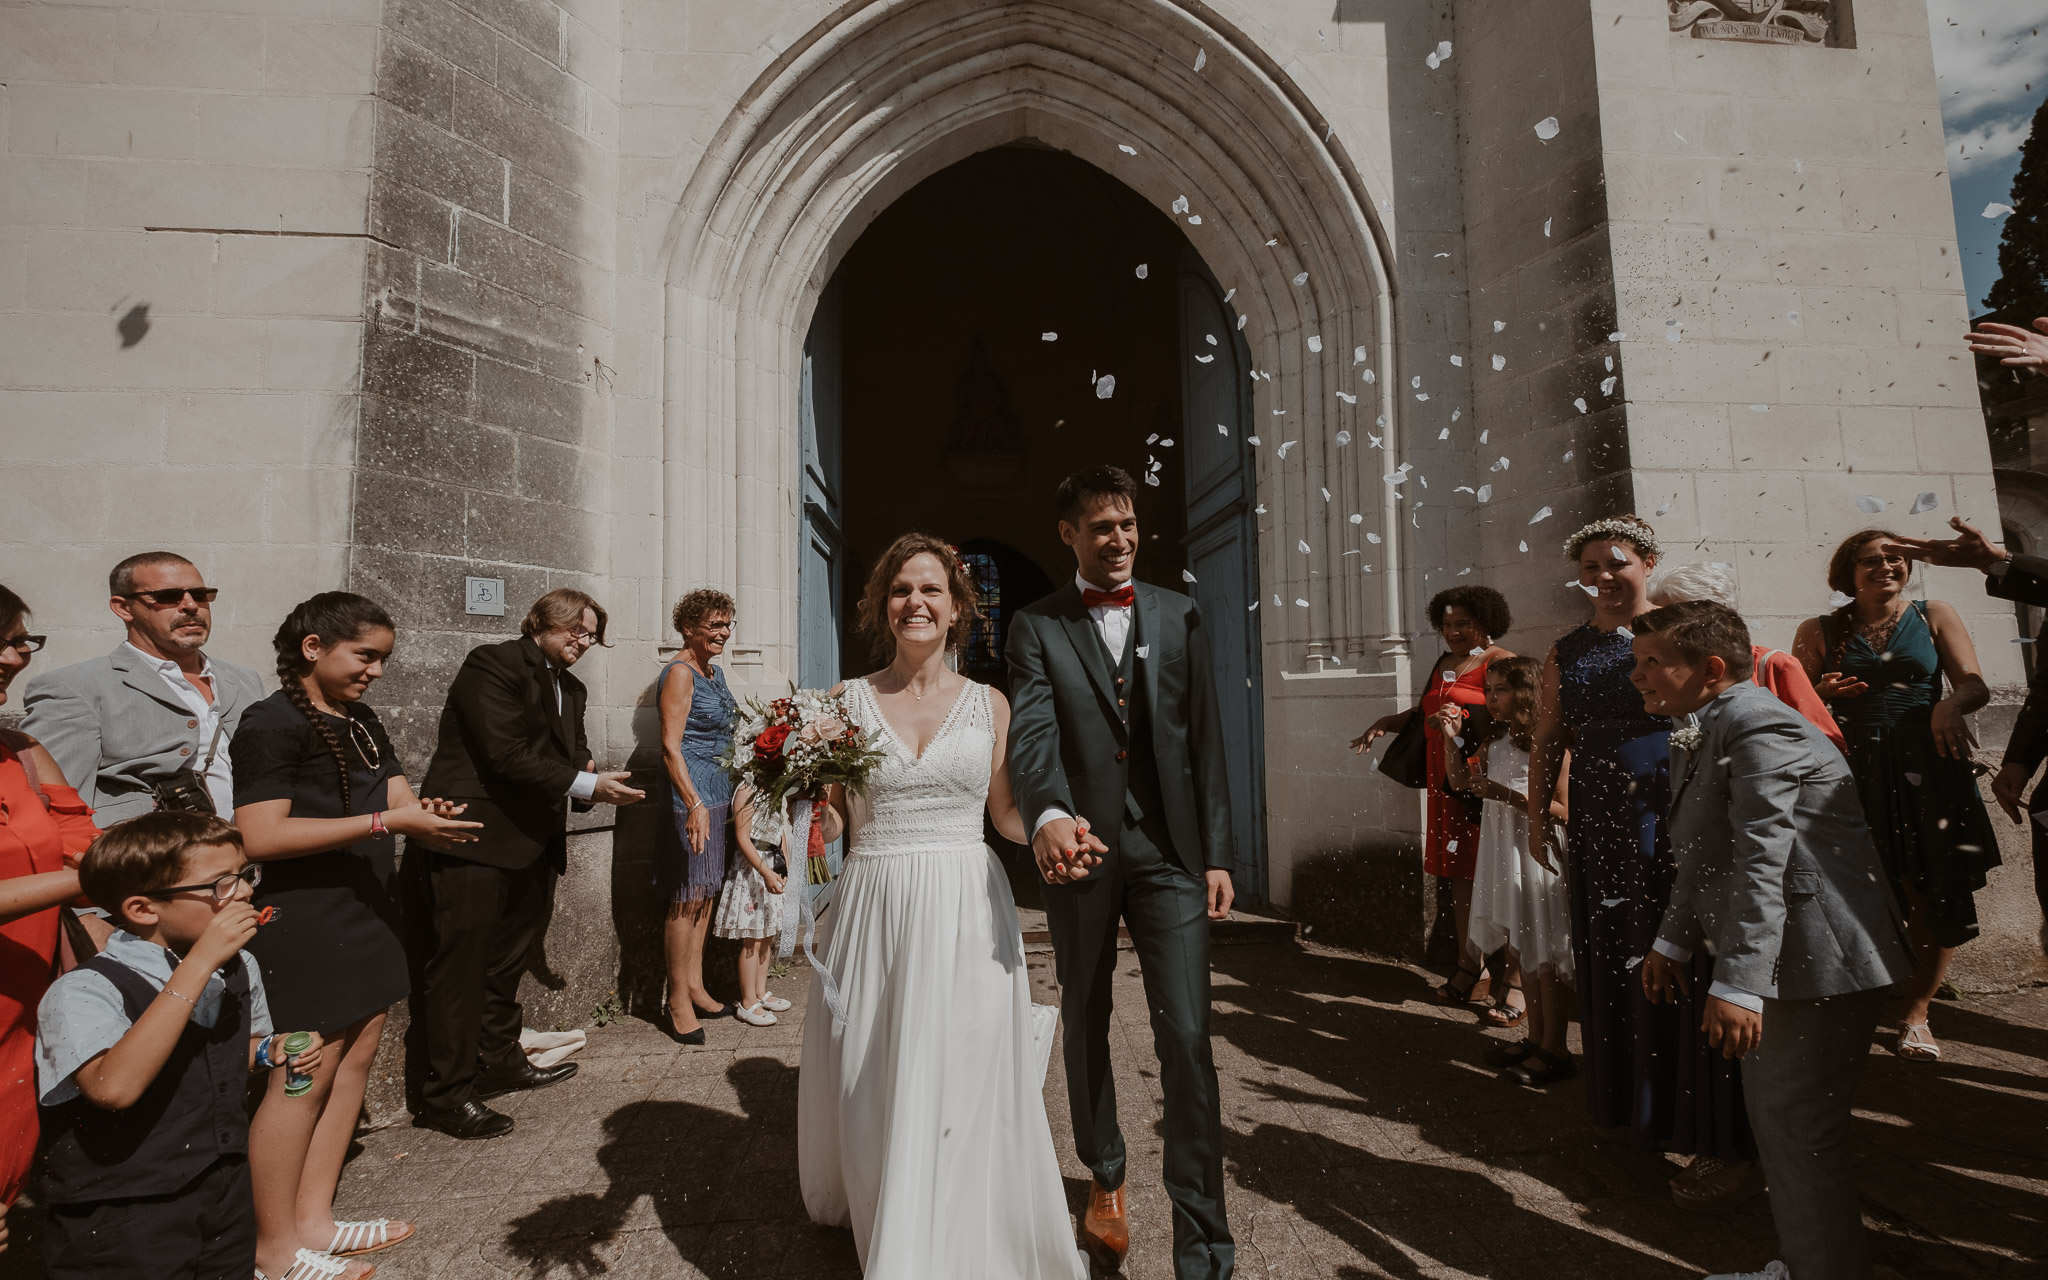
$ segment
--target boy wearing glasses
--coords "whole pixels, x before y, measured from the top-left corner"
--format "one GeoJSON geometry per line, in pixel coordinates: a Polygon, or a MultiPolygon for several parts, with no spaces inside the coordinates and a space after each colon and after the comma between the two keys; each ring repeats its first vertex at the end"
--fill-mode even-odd
{"type": "MultiPolygon", "coordinates": [[[[48,1202],[47,1271],[52,1280],[149,1274],[170,1277],[249,1277],[255,1268],[256,1230],[247,1157],[249,1123],[244,1104],[249,1073],[285,1065],[284,1036],[273,1031],[258,967],[242,949],[259,925],[250,897],[261,866],[246,862],[237,829],[211,814],[163,812],[143,815],[107,830],[86,852],[78,869],[82,888],[120,926],[102,952],[52,983],[38,1009],[37,1079],[47,1157],[44,1199],[48,1202]]],[[[316,1035],[289,1061],[302,1074],[317,1066],[322,1046],[316,1035]]]]}
{"type": "Polygon", "coordinates": [[[35,680],[26,693],[23,730],[41,742],[93,810],[101,827],[160,808],[232,814],[233,790],[228,745],[243,710],[264,695],[260,678],[251,670],[207,656],[212,602],[218,594],[188,559],[165,550],[126,557],[109,573],[110,609],[124,624],[127,636],[110,654],[49,672],[35,680]]]}

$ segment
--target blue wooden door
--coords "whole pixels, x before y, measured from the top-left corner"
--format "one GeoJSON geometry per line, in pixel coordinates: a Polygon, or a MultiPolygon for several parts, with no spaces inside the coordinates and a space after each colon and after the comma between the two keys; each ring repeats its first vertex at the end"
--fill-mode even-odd
{"type": "MultiPolygon", "coordinates": [[[[845,578],[841,476],[842,447],[840,290],[835,280],[822,294],[804,345],[800,376],[802,545],[799,572],[799,622],[798,681],[806,688],[830,688],[841,680],[841,609],[845,578]]],[[[836,878],[843,858],[843,840],[832,847],[827,857],[836,878]]],[[[821,912],[830,901],[830,885],[816,893],[815,903],[821,912]]],[[[801,860],[792,858],[793,871],[801,860]]]]}
{"type": "Polygon", "coordinates": [[[1199,258],[1187,251],[1180,270],[1183,439],[1187,487],[1187,564],[1196,580],[1190,589],[1213,636],[1215,676],[1225,737],[1237,867],[1234,877],[1238,898],[1250,906],[1266,901],[1262,683],[1257,615],[1251,608],[1258,600],[1255,471],[1246,435],[1250,422],[1249,353],[1221,289],[1199,258]]]}

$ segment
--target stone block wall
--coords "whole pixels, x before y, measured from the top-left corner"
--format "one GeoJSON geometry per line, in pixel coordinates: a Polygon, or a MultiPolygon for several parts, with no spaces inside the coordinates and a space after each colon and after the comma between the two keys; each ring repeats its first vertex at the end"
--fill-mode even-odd
{"type": "Polygon", "coordinates": [[[34,3],[0,6],[0,420],[4,427],[0,545],[7,583],[27,599],[53,642],[36,660],[46,670],[106,651],[120,635],[106,608],[105,573],[136,550],[167,548],[191,556],[223,592],[216,606],[216,652],[268,671],[270,631],[297,598],[342,584],[348,553],[355,432],[379,4],[374,0],[303,0],[266,6],[204,0],[188,5],[34,3]]]}

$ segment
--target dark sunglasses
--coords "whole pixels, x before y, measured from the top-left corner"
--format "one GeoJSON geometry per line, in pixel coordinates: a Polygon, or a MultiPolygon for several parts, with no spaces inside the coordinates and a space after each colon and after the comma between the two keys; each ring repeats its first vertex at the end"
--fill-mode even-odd
{"type": "Polygon", "coordinates": [[[210,891],[216,904],[223,904],[231,899],[238,883],[247,884],[252,891],[260,884],[262,877],[262,864],[252,863],[245,866],[240,872],[224,875],[211,882],[170,887],[148,891],[141,895],[154,899],[165,899],[184,893],[210,891]]]}
{"type": "Polygon", "coordinates": [[[47,635],[21,634],[0,641],[0,648],[12,648],[24,654],[30,654],[40,651],[47,642],[47,635]]]}
{"type": "Polygon", "coordinates": [[[123,598],[144,600],[157,607],[165,608],[179,606],[188,595],[198,604],[205,605],[212,603],[219,593],[219,588],[202,587],[198,588],[181,588],[132,592],[124,594],[123,598]]]}

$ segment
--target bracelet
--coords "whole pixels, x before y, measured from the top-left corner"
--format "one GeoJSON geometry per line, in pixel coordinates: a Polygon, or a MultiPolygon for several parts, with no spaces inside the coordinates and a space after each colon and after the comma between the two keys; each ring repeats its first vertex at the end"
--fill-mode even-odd
{"type": "Polygon", "coordinates": [[[274,1035],[262,1039],[257,1046],[254,1057],[254,1065],[260,1069],[270,1069],[276,1065],[271,1056],[271,1045],[275,1039],[274,1035]]]}
{"type": "Polygon", "coordinates": [[[180,993],[171,988],[167,982],[161,989],[163,993],[171,995],[184,1001],[190,1005],[196,1010],[197,1005],[195,1000],[180,993]]]}
{"type": "Polygon", "coordinates": [[[370,830],[373,837],[380,837],[388,834],[388,830],[383,822],[382,811],[375,811],[370,815],[371,821],[370,830]]]}

